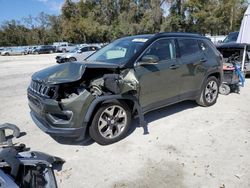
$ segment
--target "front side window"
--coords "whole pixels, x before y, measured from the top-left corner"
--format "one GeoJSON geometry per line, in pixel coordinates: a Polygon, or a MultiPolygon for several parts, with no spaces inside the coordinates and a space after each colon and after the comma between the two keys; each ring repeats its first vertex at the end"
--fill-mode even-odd
{"type": "Polygon", "coordinates": [[[174,59],[176,58],[176,54],[175,45],[174,41],[170,39],[160,39],[153,43],[146,51],[141,58],[143,58],[145,56],[153,56],[157,58],[159,62],[165,61],[168,60],[174,59]]]}
{"type": "MultiPolygon", "coordinates": [[[[179,39],[178,41],[180,53],[181,53],[181,56],[186,56],[196,54],[200,52],[200,49],[198,45],[197,40],[191,39],[179,39]]],[[[205,50],[205,48],[203,45],[203,49],[205,50]]]]}
{"type": "Polygon", "coordinates": [[[237,40],[239,33],[237,32],[233,33],[230,33],[223,41],[223,43],[227,43],[232,42],[238,41],[237,40]]]}

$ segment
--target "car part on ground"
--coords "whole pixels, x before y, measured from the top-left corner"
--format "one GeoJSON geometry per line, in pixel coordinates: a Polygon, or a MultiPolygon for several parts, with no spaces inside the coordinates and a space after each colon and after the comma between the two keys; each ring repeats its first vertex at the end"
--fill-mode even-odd
{"type": "Polygon", "coordinates": [[[0,187],[3,188],[22,188],[29,187],[52,188],[56,188],[57,185],[53,170],[61,168],[61,167],[64,162],[62,159],[40,152],[31,151],[23,144],[17,145],[12,143],[12,136],[17,138],[21,135],[18,127],[12,124],[7,123],[0,126],[0,187]],[[9,129],[13,131],[13,135],[6,136],[5,133],[6,129],[9,129]]]}
{"type": "Polygon", "coordinates": [[[33,74],[31,83],[28,89],[28,93],[29,105],[31,109],[31,115],[35,123],[45,132],[52,136],[73,137],[79,137],[84,138],[88,129],[92,138],[96,140],[99,144],[110,144],[122,139],[125,135],[129,126],[131,117],[139,116],[140,124],[144,129],[144,133],[148,134],[147,125],[144,119],[144,114],[150,111],[185,100],[196,100],[199,105],[206,106],[210,106],[216,103],[221,82],[222,76],[222,59],[220,54],[208,39],[199,35],[182,33],[162,33],[154,35],[141,35],[122,38],[117,40],[96,52],[84,61],[84,63],[72,62],[53,66],[33,74]],[[114,110],[113,114],[108,110],[114,110]]]}

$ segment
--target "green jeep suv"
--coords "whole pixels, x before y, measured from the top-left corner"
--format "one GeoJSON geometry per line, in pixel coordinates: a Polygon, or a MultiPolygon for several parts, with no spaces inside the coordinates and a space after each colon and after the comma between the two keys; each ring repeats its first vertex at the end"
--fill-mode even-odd
{"type": "Polygon", "coordinates": [[[150,111],[185,100],[195,100],[199,105],[208,106],[215,104],[218,96],[218,89],[221,82],[222,74],[222,60],[221,56],[209,39],[199,35],[184,33],[158,33],[160,34],[130,36],[116,40],[98,51],[89,57],[83,63],[73,62],[53,66],[32,74],[32,80],[28,89],[28,96],[31,113],[32,118],[39,128],[53,137],[79,137],[84,138],[87,131],[94,140],[100,144],[104,145],[113,143],[120,140],[126,135],[133,117],[138,116],[141,124],[145,127],[144,114],[150,111]]]}

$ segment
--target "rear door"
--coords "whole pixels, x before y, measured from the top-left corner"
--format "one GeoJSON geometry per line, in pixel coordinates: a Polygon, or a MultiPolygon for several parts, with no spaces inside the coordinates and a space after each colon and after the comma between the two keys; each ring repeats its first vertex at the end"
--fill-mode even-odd
{"type": "Polygon", "coordinates": [[[158,57],[159,61],[155,64],[149,64],[139,65],[135,67],[135,73],[140,85],[139,101],[144,111],[146,111],[162,106],[169,103],[173,103],[179,100],[180,82],[179,75],[180,75],[178,67],[179,67],[178,63],[176,59],[176,49],[174,39],[163,39],[159,39],[152,44],[147,48],[137,62],[140,62],[143,57],[149,55],[158,57]]]}
{"type": "Polygon", "coordinates": [[[182,39],[178,39],[178,43],[180,55],[180,59],[179,59],[181,66],[181,81],[180,98],[183,99],[193,99],[198,93],[199,92],[206,72],[205,73],[206,68],[205,67],[207,59],[207,58],[200,48],[198,44],[198,39],[183,38],[182,39]]]}

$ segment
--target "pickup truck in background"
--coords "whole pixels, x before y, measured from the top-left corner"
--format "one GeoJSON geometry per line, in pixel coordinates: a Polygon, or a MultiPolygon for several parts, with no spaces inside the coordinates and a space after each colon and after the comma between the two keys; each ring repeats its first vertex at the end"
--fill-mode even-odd
{"type": "Polygon", "coordinates": [[[65,53],[71,51],[76,48],[76,45],[69,43],[64,43],[58,46],[57,47],[57,52],[61,52],[65,53]]]}

